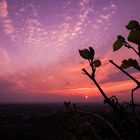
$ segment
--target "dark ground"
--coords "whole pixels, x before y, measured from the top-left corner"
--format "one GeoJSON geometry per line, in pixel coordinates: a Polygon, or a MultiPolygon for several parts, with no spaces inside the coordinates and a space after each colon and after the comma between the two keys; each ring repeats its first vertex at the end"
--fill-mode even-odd
{"type": "MultiPolygon", "coordinates": [[[[78,135],[83,135],[83,133],[79,128],[79,126],[85,127],[83,128],[87,130],[81,130],[87,133],[86,134],[86,136],[82,136],[81,140],[91,140],[96,139],[98,138],[90,137],[88,136],[92,134],[86,131],[90,128],[87,128],[87,123],[91,118],[86,116],[82,117],[77,114],[67,113],[63,103],[55,103],[51,104],[1,104],[0,107],[0,138],[2,138],[2,140],[6,139],[25,140],[78,140],[74,138],[71,138],[71,134],[67,132],[70,132],[75,135],[75,128],[76,130],[76,135],[78,131],[78,135]],[[64,134],[67,133],[67,135],[64,134]]],[[[104,117],[119,130],[121,135],[122,135],[127,139],[132,139],[139,140],[140,138],[139,136],[135,136],[135,137],[131,135],[131,137],[127,138],[125,133],[129,132],[122,129],[119,119],[121,119],[115,114],[110,113],[110,110],[107,105],[96,103],[81,103],[76,105],[83,111],[90,113],[97,113],[104,117]]],[[[101,139],[108,140],[106,139],[114,140],[119,139],[110,131],[112,130],[108,129],[106,125],[96,118],[92,119],[91,123],[93,122],[95,127],[95,131],[100,135],[98,139],[103,140],[101,139]],[[101,134],[102,137],[100,137],[101,134]]],[[[90,127],[89,124],[88,127],[90,127]]]]}

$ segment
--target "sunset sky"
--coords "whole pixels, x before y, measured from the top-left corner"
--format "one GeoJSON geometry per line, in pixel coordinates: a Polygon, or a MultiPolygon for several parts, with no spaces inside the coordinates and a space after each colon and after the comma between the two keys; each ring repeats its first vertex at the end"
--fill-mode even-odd
{"type": "MultiPolygon", "coordinates": [[[[136,20],[140,22],[140,0],[0,0],[0,103],[5,102],[48,102],[75,101],[92,101],[94,102],[103,100],[99,92],[91,81],[84,75],[83,75],[81,70],[83,67],[88,68],[88,62],[82,59],[79,55],[78,50],[90,46],[94,48],[96,52],[95,57],[102,60],[102,66],[97,70],[96,77],[104,90],[109,96],[116,95],[122,100],[131,98],[130,97],[131,90],[137,85],[107,61],[111,59],[120,65],[123,58],[136,57],[134,53],[130,50],[123,48],[116,52],[113,52],[112,45],[116,39],[116,36],[120,34],[124,36],[128,36],[128,31],[125,27],[130,20],[136,20]]],[[[132,73],[135,77],[140,78],[139,73],[130,68],[128,71],[132,73]]],[[[136,100],[140,102],[140,95],[137,90],[135,96],[136,100]]]]}

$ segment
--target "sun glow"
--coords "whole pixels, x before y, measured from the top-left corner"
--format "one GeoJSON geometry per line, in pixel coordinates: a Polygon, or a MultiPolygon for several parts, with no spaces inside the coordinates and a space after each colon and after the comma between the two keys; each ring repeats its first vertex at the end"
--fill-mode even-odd
{"type": "Polygon", "coordinates": [[[85,99],[88,99],[88,96],[86,94],[85,99]]]}

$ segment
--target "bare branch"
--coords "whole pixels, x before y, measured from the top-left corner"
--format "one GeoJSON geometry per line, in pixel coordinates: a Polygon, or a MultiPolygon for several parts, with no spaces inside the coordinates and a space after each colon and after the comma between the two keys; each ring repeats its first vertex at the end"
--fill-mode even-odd
{"type": "Polygon", "coordinates": [[[134,47],[133,47],[127,42],[125,42],[124,46],[128,48],[131,48],[139,57],[139,54],[134,47]]]}
{"type": "MultiPolygon", "coordinates": [[[[136,88],[132,89],[132,92],[131,92],[131,103],[132,103],[132,109],[133,109],[133,112],[135,115],[136,116],[135,106],[136,106],[134,102],[134,91],[137,90],[138,88],[140,88],[140,86],[137,86],[136,88]]],[[[136,117],[137,118],[137,117],[136,117]]]]}
{"type": "Polygon", "coordinates": [[[131,79],[140,87],[140,82],[137,80],[131,75],[119,66],[111,60],[108,61],[111,63],[124,73],[131,79]]]}

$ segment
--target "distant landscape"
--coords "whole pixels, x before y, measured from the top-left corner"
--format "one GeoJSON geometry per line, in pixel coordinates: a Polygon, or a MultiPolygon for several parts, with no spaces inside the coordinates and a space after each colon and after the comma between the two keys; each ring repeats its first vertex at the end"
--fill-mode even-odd
{"type": "MultiPolygon", "coordinates": [[[[23,139],[31,140],[29,139],[46,140],[44,139],[51,140],[62,140],[62,136],[64,135],[64,140],[69,138],[63,134],[64,130],[67,126],[72,128],[71,116],[70,112],[67,112],[67,110],[63,103],[35,104],[29,104],[25,103],[27,104],[0,104],[0,137],[4,139],[16,139],[14,140],[23,139]]],[[[113,113],[107,105],[100,103],[76,103],[78,110],[89,113],[98,114],[104,117],[118,129],[119,126],[119,119],[121,119],[118,115],[113,113]]],[[[113,134],[112,130],[107,127],[103,120],[99,120],[98,118],[94,117],[93,116],[94,127],[96,128],[95,131],[101,135],[100,139],[109,139],[116,140],[119,138],[116,138],[115,134],[113,134]]],[[[90,118],[86,116],[86,118],[89,121],[90,118]]],[[[89,138],[88,139],[88,140],[93,139],[93,137],[89,138]]],[[[138,139],[139,135],[134,138],[138,139]]],[[[122,130],[122,133],[124,136],[123,131],[125,130],[122,130]]],[[[131,136],[129,139],[132,140],[131,136]]],[[[140,110],[138,112],[140,115],[140,110]]],[[[121,129],[121,125],[120,127],[119,129],[121,129]]]]}
{"type": "MultiPolygon", "coordinates": [[[[45,104],[0,104],[0,137],[4,139],[35,139],[42,140],[46,139],[51,140],[56,140],[59,135],[57,131],[57,127],[61,127],[59,129],[61,132],[63,128],[63,124],[58,121],[63,121],[61,122],[65,123],[65,121],[61,115],[62,114],[54,116],[52,115],[57,113],[66,111],[63,103],[51,103],[47,104],[43,103],[45,104]]],[[[99,103],[77,103],[78,107],[80,108],[84,111],[92,113],[106,114],[107,110],[107,106],[104,105],[99,103]]]]}

